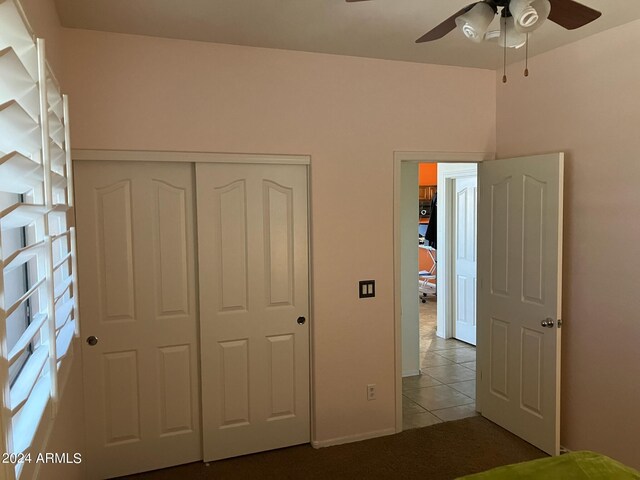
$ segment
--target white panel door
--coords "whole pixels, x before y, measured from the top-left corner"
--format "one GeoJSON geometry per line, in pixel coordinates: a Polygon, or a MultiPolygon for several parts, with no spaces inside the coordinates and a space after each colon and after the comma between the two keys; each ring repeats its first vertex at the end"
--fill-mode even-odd
{"type": "Polygon", "coordinates": [[[200,411],[198,357],[193,192],[193,166],[188,164],[104,162],[76,162],[75,169],[80,286],[80,303],[83,313],[82,335],[98,337],[94,347],[85,342],[83,347],[87,457],[88,465],[86,471],[90,478],[107,478],[201,460],[200,411]]]}
{"type": "Polygon", "coordinates": [[[196,164],[200,303],[203,439],[204,460],[208,461],[309,442],[309,333],[308,300],[307,170],[303,165],[258,165],[196,164]]]}
{"type": "Polygon", "coordinates": [[[480,202],[479,217],[480,229],[478,265],[479,283],[479,334],[484,347],[481,362],[479,398],[483,415],[551,455],[559,454],[560,396],[560,337],[562,236],[563,154],[551,154],[540,156],[482,162],[479,167],[480,202]]]}
{"type": "Polygon", "coordinates": [[[477,240],[477,175],[459,177],[455,178],[455,197],[454,212],[455,218],[454,237],[454,279],[453,283],[454,301],[454,337],[465,342],[476,345],[476,286],[477,240]]]}

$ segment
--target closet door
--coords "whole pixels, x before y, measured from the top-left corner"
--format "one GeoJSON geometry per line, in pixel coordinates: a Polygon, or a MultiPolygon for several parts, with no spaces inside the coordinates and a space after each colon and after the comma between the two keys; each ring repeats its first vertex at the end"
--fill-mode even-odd
{"type": "Polygon", "coordinates": [[[203,422],[204,460],[208,461],[309,442],[309,365],[307,175],[306,165],[260,165],[196,164],[197,191],[203,422]]]}
{"type": "Polygon", "coordinates": [[[81,309],[83,313],[85,410],[87,453],[87,478],[107,478],[196,461],[202,458],[201,449],[198,357],[193,194],[193,166],[187,164],[113,162],[76,162],[75,167],[81,309]]]}

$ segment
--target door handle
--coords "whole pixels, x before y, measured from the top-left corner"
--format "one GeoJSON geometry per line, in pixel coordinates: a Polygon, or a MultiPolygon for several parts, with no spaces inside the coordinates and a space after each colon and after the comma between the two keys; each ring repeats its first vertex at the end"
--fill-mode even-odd
{"type": "Polygon", "coordinates": [[[553,319],[551,318],[546,318],[546,319],[541,321],[541,326],[547,328],[553,328],[553,327],[555,323],[553,319]]]}
{"type": "Polygon", "coordinates": [[[304,325],[306,321],[306,318],[302,316],[301,316],[297,318],[297,323],[300,325],[304,325]]]}
{"type": "Polygon", "coordinates": [[[89,346],[95,346],[98,342],[98,337],[92,335],[87,338],[86,341],[89,346]]]}

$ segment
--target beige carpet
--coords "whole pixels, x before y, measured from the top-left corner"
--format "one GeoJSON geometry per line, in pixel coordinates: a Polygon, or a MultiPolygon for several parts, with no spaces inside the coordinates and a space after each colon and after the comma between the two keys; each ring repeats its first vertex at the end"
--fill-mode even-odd
{"type": "Polygon", "coordinates": [[[309,444],[215,462],[207,466],[201,462],[123,478],[141,480],[255,479],[411,479],[430,480],[449,479],[486,470],[498,466],[544,457],[544,453],[501,428],[481,417],[474,417],[403,432],[399,434],[365,441],[314,450],[309,444]]]}

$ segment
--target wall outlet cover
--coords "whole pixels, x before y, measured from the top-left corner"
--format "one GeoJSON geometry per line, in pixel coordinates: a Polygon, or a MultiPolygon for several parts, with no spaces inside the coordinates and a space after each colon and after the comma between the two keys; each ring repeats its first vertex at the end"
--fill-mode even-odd
{"type": "Polygon", "coordinates": [[[376,384],[368,384],[367,387],[367,400],[375,400],[376,398],[376,384]]]}

